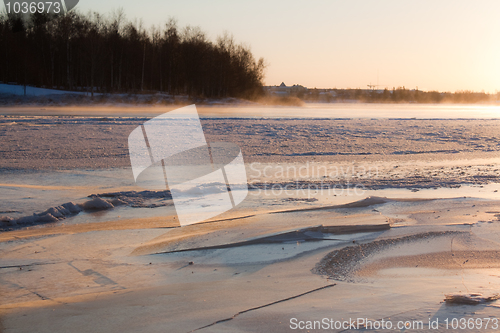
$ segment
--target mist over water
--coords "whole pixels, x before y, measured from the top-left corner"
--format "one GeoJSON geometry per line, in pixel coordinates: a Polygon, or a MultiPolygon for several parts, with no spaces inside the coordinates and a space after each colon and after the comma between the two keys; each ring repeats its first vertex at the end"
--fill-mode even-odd
{"type": "Polygon", "coordinates": [[[500,105],[475,105],[453,104],[391,104],[347,103],[306,103],[302,107],[291,106],[257,107],[253,106],[239,107],[201,107],[201,115],[205,117],[243,117],[247,118],[259,117],[282,118],[402,118],[431,119],[500,119],[500,105]]]}

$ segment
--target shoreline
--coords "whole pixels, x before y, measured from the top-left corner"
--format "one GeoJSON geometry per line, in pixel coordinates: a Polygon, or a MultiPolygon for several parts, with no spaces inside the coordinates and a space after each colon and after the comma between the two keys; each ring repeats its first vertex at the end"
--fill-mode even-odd
{"type": "MultiPolygon", "coordinates": [[[[289,329],[286,323],[301,310],[300,318],[348,318],[354,314],[348,309],[356,308],[363,317],[401,319],[453,318],[456,307],[442,304],[446,294],[480,293],[488,297],[500,284],[495,268],[487,268],[487,262],[500,246],[495,239],[500,232],[498,219],[470,224],[448,224],[469,211],[489,212],[498,207],[498,201],[448,200],[389,203],[377,202],[375,206],[343,208],[338,207],[315,212],[291,212],[281,223],[275,214],[271,220],[266,220],[266,214],[250,218],[245,229],[228,220],[219,232],[220,236],[212,235],[209,239],[229,240],[228,236],[257,231],[271,222],[289,227],[291,217],[303,224],[305,219],[299,214],[321,214],[309,216],[310,221],[340,221],[343,217],[352,216],[351,221],[362,221],[361,215],[371,211],[371,219],[376,216],[375,208],[384,216],[399,216],[405,220],[416,214],[417,224],[407,225],[403,222],[393,222],[391,229],[369,230],[348,234],[332,233],[327,240],[305,241],[304,237],[319,236],[312,228],[297,234],[284,234],[279,242],[246,244],[233,243],[226,248],[199,248],[210,233],[217,232],[213,225],[205,225],[206,232],[192,235],[188,229],[198,230],[201,226],[194,225],[187,228],[162,229],[154,225],[121,229],[114,227],[102,229],[89,228],[79,233],[58,233],[58,228],[49,228],[53,234],[0,242],[3,253],[1,273],[5,292],[1,308],[3,329],[30,327],[36,322],[40,333],[61,329],[71,313],[78,313],[77,324],[94,318],[105,331],[114,331],[105,323],[115,317],[126,318],[128,329],[135,329],[147,323],[149,329],[155,330],[167,327],[172,331],[187,332],[205,327],[229,330],[248,326],[285,332],[289,329]],[[334,276],[326,277],[311,272],[320,263],[331,262],[332,253],[345,253],[335,261],[347,270],[346,277],[359,276],[351,280],[334,276]],[[195,246],[183,252],[152,254],[165,237],[176,238],[175,230],[191,237],[183,239],[182,244],[195,246]],[[450,240],[457,259],[473,260],[465,265],[465,271],[458,265],[446,270],[440,269],[440,256],[450,250],[450,240]],[[419,265],[416,255],[435,256],[433,264],[438,270],[419,265]],[[442,216],[430,224],[422,224],[430,213],[442,216]],[[381,298],[394,300],[380,309],[376,306],[381,298]],[[146,313],[158,319],[150,323],[142,317],[146,313]],[[93,244],[84,254],[78,244],[93,244]],[[137,312],[136,306],[144,306],[148,312],[137,312]],[[21,289],[14,286],[13,281],[26,286],[21,289]],[[221,318],[235,318],[223,323],[221,318]],[[361,267],[353,270],[352,263],[361,267]],[[147,280],[147,288],[141,281],[147,280]]],[[[493,302],[482,306],[460,305],[461,311],[474,318],[488,316],[497,311],[498,304],[493,302]]]]}

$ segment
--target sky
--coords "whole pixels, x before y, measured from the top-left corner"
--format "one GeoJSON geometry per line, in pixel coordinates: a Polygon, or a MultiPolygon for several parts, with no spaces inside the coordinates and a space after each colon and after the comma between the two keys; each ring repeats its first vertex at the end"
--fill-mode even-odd
{"type": "Polygon", "coordinates": [[[129,20],[142,19],[145,26],[162,25],[171,17],[177,18],[180,27],[188,25],[201,27],[212,40],[226,31],[232,34],[236,40],[249,46],[256,58],[263,57],[267,64],[265,85],[278,85],[283,82],[288,85],[298,84],[311,88],[366,88],[368,84],[378,84],[380,89],[404,86],[409,89],[449,91],[466,90],[493,92],[500,91],[500,1],[466,1],[452,0],[431,1],[423,0],[415,1],[395,0],[297,1],[255,0],[251,1],[199,0],[170,1],[166,0],[81,0],[77,7],[84,12],[91,10],[106,14],[121,7],[129,20]]]}

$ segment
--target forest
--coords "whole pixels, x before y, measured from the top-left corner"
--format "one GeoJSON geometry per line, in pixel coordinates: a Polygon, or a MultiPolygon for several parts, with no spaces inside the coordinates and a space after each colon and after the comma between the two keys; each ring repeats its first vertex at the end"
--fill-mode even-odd
{"type": "Polygon", "coordinates": [[[386,88],[384,90],[364,89],[304,89],[293,91],[289,96],[295,96],[306,102],[350,102],[354,101],[368,103],[464,103],[468,104],[473,103],[495,103],[500,100],[500,92],[493,94],[489,94],[484,92],[464,91],[448,92],[428,91],[424,91],[416,89],[407,89],[403,86],[390,90],[386,88]]]}
{"type": "Polygon", "coordinates": [[[175,19],[170,18],[164,26],[145,29],[141,23],[128,21],[121,10],[108,15],[102,15],[96,12],[87,14],[72,11],[62,17],[52,18],[46,14],[34,13],[27,19],[15,14],[0,14],[0,82],[77,91],[87,91],[92,95],[96,93],[139,93],[162,92],[173,95],[183,95],[212,98],[234,97],[251,99],[261,97],[265,64],[263,59],[256,60],[248,46],[236,43],[233,37],[227,33],[213,41],[209,40],[204,32],[198,27],[179,28],[175,19]]]}

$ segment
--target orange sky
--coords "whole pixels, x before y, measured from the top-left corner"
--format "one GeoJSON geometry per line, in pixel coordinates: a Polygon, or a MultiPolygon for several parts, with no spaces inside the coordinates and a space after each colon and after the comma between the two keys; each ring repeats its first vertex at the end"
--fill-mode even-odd
{"type": "Polygon", "coordinates": [[[248,44],[257,57],[264,57],[269,65],[266,74],[265,83],[271,85],[280,84],[283,80],[287,85],[300,84],[309,87],[366,88],[367,84],[380,82],[381,88],[404,86],[411,89],[450,91],[467,90],[494,92],[500,89],[500,1],[451,1],[447,0],[435,1],[422,0],[416,1],[387,0],[311,1],[204,1],[200,0],[180,1],[82,0],[78,6],[83,12],[91,9],[104,13],[122,6],[129,19],[142,18],[145,25],[162,24],[171,16],[176,17],[180,25],[199,25],[212,40],[225,31],[232,33],[236,40],[248,44]]]}

